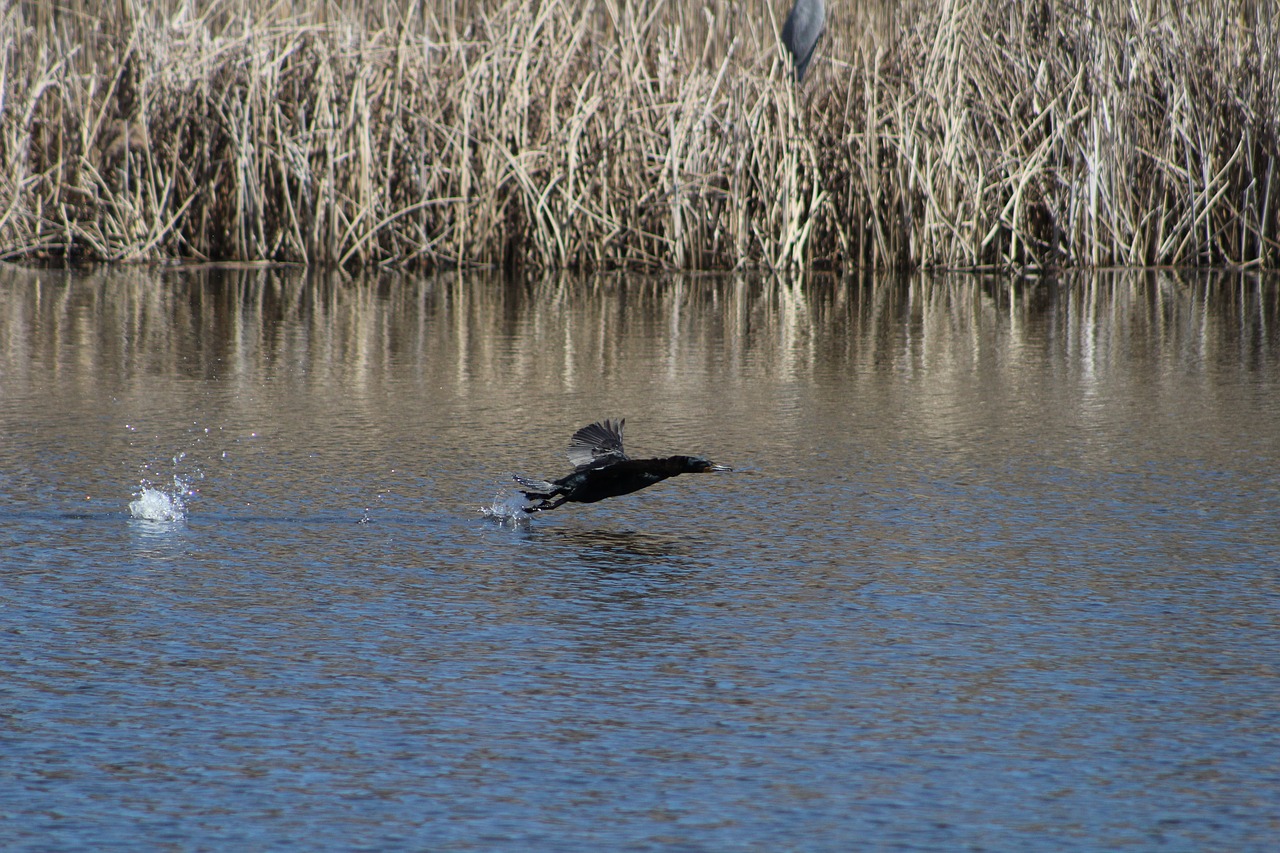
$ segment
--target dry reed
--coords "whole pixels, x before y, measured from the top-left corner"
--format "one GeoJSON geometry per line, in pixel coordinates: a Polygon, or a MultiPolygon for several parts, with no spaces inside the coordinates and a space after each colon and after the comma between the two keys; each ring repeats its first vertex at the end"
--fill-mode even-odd
{"type": "Polygon", "coordinates": [[[0,258],[66,257],[118,261],[178,258],[294,261],[350,265],[704,268],[882,266],[1236,265],[1274,268],[1280,215],[1280,6],[1255,0],[1108,0],[1078,5],[1048,0],[837,3],[804,87],[791,86],[776,35],[790,0],[748,4],[727,0],[696,7],[653,0],[397,0],[312,4],[250,0],[19,0],[0,14],[0,258]]]}

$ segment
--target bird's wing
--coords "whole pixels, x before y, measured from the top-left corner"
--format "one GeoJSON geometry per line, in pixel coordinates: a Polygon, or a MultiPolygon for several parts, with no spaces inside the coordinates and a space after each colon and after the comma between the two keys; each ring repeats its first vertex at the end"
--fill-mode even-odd
{"type": "Polygon", "coordinates": [[[629,459],[623,449],[623,428],[626,420],[609,418],[589,425],[578,430],[572,437],[566,452],[569,460],[575,467],[592,466],[629,459]]]}

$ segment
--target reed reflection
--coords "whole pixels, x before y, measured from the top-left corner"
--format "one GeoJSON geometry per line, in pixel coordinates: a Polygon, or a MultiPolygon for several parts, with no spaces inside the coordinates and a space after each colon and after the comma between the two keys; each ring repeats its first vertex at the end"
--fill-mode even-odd
{"type": "MultiPolygon", "coordinates": [[[[215,380],[250,390],[271,382],[315,387],[335,383],[354,394],[376,393],[392,377],[461,396],[498,394],[521,400],[533,388],[584,400],[603,397],[622,376],[688,395],[736,392],[764,380],[774,385],[817,382],[834,375],[861,382],[883,372],[920,377],[936,388],[974,371],[993,371],[1013,381],[1051,362],[1076,372],[1085,385],[1133,368],[1134,353],[1149,354],[1160,372],[1274,369],[1280,322],[1275,280],[1248,276],[1206,276],[1183,280],[1163,271],[1035,281],[963,276],[888,280],[816,278],[802,287],[751,277],[560,277],[514,282],[474,275],[356,280],[291,270],[231,269],[164,272],[113,269],[88,272],[38,272],[9,268],[0,271],[0,356],[8,389],[61,375],[120,387],[156,375],[215,380]]],[[[574,411],[563,422],[580,421],[584,412],[574,411]]]]}

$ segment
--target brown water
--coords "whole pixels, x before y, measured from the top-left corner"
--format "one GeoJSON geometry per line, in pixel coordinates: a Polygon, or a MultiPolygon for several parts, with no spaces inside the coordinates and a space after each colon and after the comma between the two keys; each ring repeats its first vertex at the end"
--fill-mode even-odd
{"type": "Polygon", "coordinates": [[[1275,280],[1126,275],[1052,283],[970,278],[868,282],[816,279],[791,287],[727,277],[505,283],[478,277],[353,282],[276,272],[28,272],[0,269],[0,842],[15,848],[744,849],[1269,849],[1280,829],[1280,296],[1275,280]],[[513,527],[484,519],[479,510],[512,495],[510,474],[563,475],[568,435],[600,416],[625,416],[632,455],[703,453],[735,473],[681,477],[626,498],[560,508],[513,527]]]}

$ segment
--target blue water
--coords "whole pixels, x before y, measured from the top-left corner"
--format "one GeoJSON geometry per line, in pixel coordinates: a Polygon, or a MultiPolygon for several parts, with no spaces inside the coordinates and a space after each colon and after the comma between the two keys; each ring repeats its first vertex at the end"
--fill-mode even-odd
{"type": "Polygon", "coordinates": [[[811,281],[805,300],[738,283],[562,284],[550,295],[489,282],[362,285],[212,277],[120,279],[110,274],[49,281],[21,273],[0,281],[6,324],[0,336],[0,648],[0,838],[9,849],[241,849],[624,850],[1271,849],[1280,822],[1280,361],[1273,287],[1109,281],[1017,292],[970,281],[875,287],[811,281]],[[632,453],[703,452],[735,473],[682,477],[627,498],[554,510],[513,529],[479,511],[510,490],[509,473],[563,474],[562,449],[573,429],[606,414],[625,416],[632,453]],[[174,476],[185,484],[182,521],[139,520],[128,507],[147,486],[175,492],[174,476]]]}

